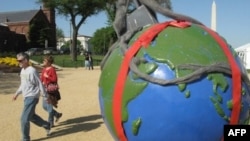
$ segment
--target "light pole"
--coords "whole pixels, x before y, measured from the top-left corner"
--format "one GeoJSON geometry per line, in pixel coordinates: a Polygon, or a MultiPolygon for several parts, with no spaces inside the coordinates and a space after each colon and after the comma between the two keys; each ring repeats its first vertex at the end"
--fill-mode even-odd
{"type": "Polygon", "coordinates": [[[105,56],[105,50],[106,46],[105,45],[106,41],[105,36],[105,32],[104,34],[104,48],[103,53],[105,56]]]}
{"type": "Polygon", "coordinates": [[[70,39],[69,37],[70,50],[72,53],[72,26],[71,19],[69,20],[70,22],[70,39]]]}
{"type": "Polygon", "coordinates": [[[72,34],[71,36],[72,32],[72,30],[71,32],[72,28],[72,24],[70,19],[70,26],[69,24],[70,28],[70,41],[71,39],[72,34]]]}

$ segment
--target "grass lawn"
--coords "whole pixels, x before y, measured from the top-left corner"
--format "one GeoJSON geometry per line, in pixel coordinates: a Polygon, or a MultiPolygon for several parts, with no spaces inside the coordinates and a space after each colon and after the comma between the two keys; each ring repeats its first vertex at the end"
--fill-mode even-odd
{"type": "MultiPolygon", "coordinates": [[[[77,61],[72,61],[71,56],[69,55],[53,55],[54,59],[54,64],[58,65],[62,67],[84,67],[84,56],[80,55],[77,56],[77,61]]],[[[103,57],[104,56],[94,55],[92,56],[94,61],[93,64],[94,66],[98,66],[100,63],[103,57]]],[[[35,56],[30,56],[31,59],[36,61],[42,63],[43,59],[43,55],[37,55],[35,56]]]]}

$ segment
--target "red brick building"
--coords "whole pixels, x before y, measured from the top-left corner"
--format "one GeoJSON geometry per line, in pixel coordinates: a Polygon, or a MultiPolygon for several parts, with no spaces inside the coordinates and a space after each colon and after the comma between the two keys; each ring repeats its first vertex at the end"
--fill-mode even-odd
{"type": "Polygon", "coordinates": [[[8,51],[15,52],[24,51],[27,49],[26,40],[27,42],[25,35],[21,34],[18,34],[9,30],[9,29],[6,25],[0,24],[0,53],[5,52],[10,52],[8,51]]]}
{"type": "MultiPolygon", "coordinates": [[[[46,43],[47,42],[47,45],[51,47],[56,47],[56,31],[55,14],[55,10],[53,9],[49,9],[45,7],[44,7],[37,10],[14,11],[8,12],[1,12],[0,15],[0,26],[4,26],[9,28],[10,32],[15,33],[19,35],[23,35],[26,37],[28,48],[35,47],[39,47],[44,48],[46,43]],[[39,24],[43,24],[41,25],[48,27],[47,29],[48,31],[46,36],[48,36],[46,40],[48,40],[47,41],[33,42],[35,41],[32,42],[33,35],[37,33],[40,33],[42,31],[31,31],[32,25],[33,27],[35,23],[39,28],[39,24]],[[33,34],[32,35],[29,33],[33,32],[33,34]]],[[[6,42],[8,47],[8,43],[14,42],[16,41],[11,41],[11,38],[5,38],[5,36],[1,36],[1,34],[6,34],[7,33],[3,33],[0,29],[0,49],[1,47],[1,43],[6,46],[6,42]]],[[[40,29],[43,30],[45,29],[40,29]]]]}

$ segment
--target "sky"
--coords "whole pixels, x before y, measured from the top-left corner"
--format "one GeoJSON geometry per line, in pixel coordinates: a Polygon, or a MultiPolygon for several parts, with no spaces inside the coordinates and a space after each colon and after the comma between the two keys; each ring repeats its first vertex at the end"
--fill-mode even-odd
{"type": "MultiPolygon", "coordinates": [[[[216,32],[221,36],[226,39],[228,43],[232,45],[235,48],[241,46],[245,44],[250,43],[250,0],[215,0],[216,6],[216,12],[217,10],[216,19],[216,32]]],[[[172,0],[172,7],[174,12],[183,14],[194,18],[202,22],[206,26],[210,28],[211,26],[211,10],[213,0],[172,0]]],[[[40,9],[40,5],[35,2],[38,0],[1,0],[0,12],[19,11],[26,10],[40,9]]],[[[107,18],[106,14],[103,12],[97,15],[94,15],[86,19],[85,23],[80,27],[78,34],[83,35],[92,36],[96,30],[106,26],[107,18]]],[[[58,15],[56,17],[56,23],[57,27],[63,30],[65,36],[68,37],[70,36],[70,25],[69,20],[62,16],[58,15]]],[[[159,22],[162,22],[171,20],[173,19],[166,18],[158,13],[159,17],[159,22]]]]}

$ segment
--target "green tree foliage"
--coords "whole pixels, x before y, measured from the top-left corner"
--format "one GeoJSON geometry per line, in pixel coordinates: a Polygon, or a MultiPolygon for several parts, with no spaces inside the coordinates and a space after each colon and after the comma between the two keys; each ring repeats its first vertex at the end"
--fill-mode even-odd
{"type": "Polygon", "coordinates": [[[106,53],[111,45],[117,40],[117,37],[115,32],[112,26],[107,26],[109,27],[105,27],[97,30],[94,34],[93,38],[90,39],[90,42],[93,48],[92,48],[94,53],[97,54],[101,55],[106,54],[106,53]]]}
{"type": "MultiPolygon", "coordinates": [[[[62,50],[72,50],[70,49],[71,43],[71,41],[67,41],[63,43],[65,44],[62,46],[61,47],[62,50]]],[[[83,45],[82,45],[80,40],[77,40],[77,53],[80,54],[78,53],[83,52],[83,45]]]]}
{"type": "Polygon", "coordinates": [[[107,24],[108,26],[112,26],[112,24],[115,18],[116,8],[116,0],[105,0],[107,1],[104,7],[104,11],[105,11],[108,18],[107,24]]]}
{"type": "Polygon", "coordinates": [[[59,28],[57,28],[56,31],[56,37],[57,41],[65,37],[64,34],[63,30],[59,28]]]}
{"type": "Polygon", "coordinates": [[[64,36],[65,38],[63,30],[59,28],[57,28],[56,31],[56,38],[57,44],[60,44],[64,42],[64,36]]]}
{"type": "Polygon", "coordinates": [[[102,55],[106,54],[106,53],[111,45],[117,40],[117,37],[113,27],[113,22],[115,18],[116,8],[116,0],[106,0],[106,4],[105,4],[103,9],[106,14],[108,19],[107,20],[107,26],[100,29],[96,30],[93,36],[90,40],[90,44],[92,45],[92,51],[96,54],[102,55]]]}
{"type": "MultiPolygon", "coordinates": [[[[90,42],[93,47],[93,52],[95,52],[97,54],[106,54],[106,53],[111,45],[117,40],[117,37],[114,29],[113,28],[113,21],[114,23],[117,8],[116,5],[117,0],[106,0],[106,4],[104,7],[105,12],[108,18],[107,25],[107,27],[103,28],[100,29],[95,32],[93,37],[91,38],[90,42]]],[[[136,3],[139,0],[130,0],[128,4],[127,11],[128,15],[129,14],[135,10],[137,8],[136,3]]],[[[156,0],[160,5],[166,8],[171,9],[172,9],[170,0],[156,0]]]]}
{"type": "Polygon", "coordinates": [[[62,15],[70,19],[71,24],[73,33],[72,34],[72,51],[71,49],[72,60],[75,61],[77,60],[77,39],[78,31],[81,26],[85,21],[87,18],[98,13],[103,10],[105,5],[105,1],[101,0],[39,0],[37,1],[42,2],[44,3],[46,7],[55,8],[55,9],[59,15],[62,15]]]}

